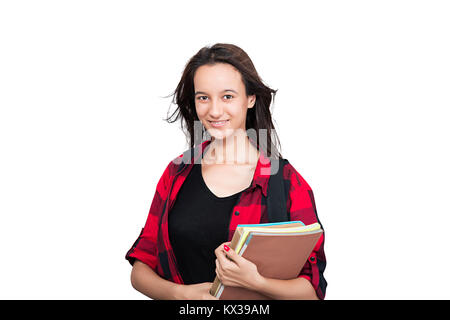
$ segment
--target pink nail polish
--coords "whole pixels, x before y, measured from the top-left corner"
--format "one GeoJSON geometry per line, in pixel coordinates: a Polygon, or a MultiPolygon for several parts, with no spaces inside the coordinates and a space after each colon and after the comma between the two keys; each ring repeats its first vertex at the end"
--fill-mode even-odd
{"type": "Polygon", "coordinates": [[[230,248],[226,245],[224,245],[224,249],[227,253],[228,252],[230,248]]]}

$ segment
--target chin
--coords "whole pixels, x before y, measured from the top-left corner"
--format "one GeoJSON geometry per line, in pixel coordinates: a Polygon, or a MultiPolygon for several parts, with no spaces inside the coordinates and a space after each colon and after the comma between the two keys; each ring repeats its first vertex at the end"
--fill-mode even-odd
{"type": "Polygon", "coordinates": [[[210,128],[209,127],[208,132],[212,138],[219,140],[222,140],[227,138],[233,135],[235,131],[234,129],[226,128],[221,129],[215,128],[210,128]]]}

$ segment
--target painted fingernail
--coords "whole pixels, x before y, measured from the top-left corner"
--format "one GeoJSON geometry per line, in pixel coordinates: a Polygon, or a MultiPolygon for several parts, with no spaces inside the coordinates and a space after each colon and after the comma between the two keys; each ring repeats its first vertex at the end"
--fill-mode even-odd
{"type": "Polygon", "coordinates": [[[228,252],[230,248],[226,245],[224,245],[224,249],[227,253],[228,252]]]}

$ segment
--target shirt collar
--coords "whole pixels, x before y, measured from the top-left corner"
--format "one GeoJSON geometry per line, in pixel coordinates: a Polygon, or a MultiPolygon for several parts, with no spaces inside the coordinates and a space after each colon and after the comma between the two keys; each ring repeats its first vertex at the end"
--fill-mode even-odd
{"type": "MultiPolygon", "coordinates": [[[[267,197],[267,193],[268,183],[270,177],[271,167],[271,159],[268,157],[260,150],[260,154],[254,173],[251,185],[250,185],[249,189],[252,189],[258,186],[261,188],[263,194],[267,197]]],[[[211,142],[211,140],[206,140],[200,144],[188,150],[184,153],[182,157],[182,161],[184,164],[195,163],[201,163],[201,156],[204,152],[206,148],[211,142]]],[[[184,166],[182,166],[181,171],[184,166]]]]}

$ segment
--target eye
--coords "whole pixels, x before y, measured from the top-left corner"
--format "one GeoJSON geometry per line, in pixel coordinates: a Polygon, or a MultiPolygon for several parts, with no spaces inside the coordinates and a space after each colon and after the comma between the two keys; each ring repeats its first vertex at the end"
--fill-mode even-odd
{"type": "Polygon", "coordinates": [[[198,96],[197,99],[201,101],[204,101],[206,99],[200,99],[204,97],[204,98],[208,98],[205,96],[198,96]]]}
{"type": "Polygon", "coordinates": [[[230,97],[230,98],[226,100],[228,100],[234,97],[231,95],[226,95],[223,97],[230,97]]]}

